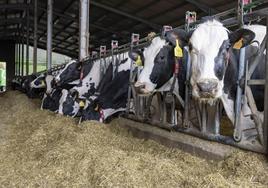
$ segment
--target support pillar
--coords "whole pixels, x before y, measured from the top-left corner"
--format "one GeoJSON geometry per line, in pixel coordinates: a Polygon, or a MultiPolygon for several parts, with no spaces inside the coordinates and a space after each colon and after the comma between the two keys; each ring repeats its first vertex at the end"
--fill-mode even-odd
{"type": "Polygon", "coordinates": [[[29,21],[29,7],[27,8],[26,17],[27,21],[26,26],[27,24],[26,28],[27,26],[26,35],[26,75],[29,75],[29,26],[30,28],[29,21]]]}
{"type": "Polygon", "coordinates": [[[80,32],[79,39],[79,59],[80,61],[84,59],[84,58],[88,56],[89,40],[89,8],[90,0],[80,0],[80,19],[79,28],[80,32]]]}
{"type": "MultiPolygon", "coordinates": [[[[266,65],[265,69],[266,73],[265,75],[266,75],[265,89],[264,106],[264,122],[263,126],[264,132],[264,143],[266,143],[266,148],[268,152],[268,137],[267,139],[268,135],[268,54],[267,56],[268,52],[268,38],[266,41],[266,65]]],[[[267,29],[266,33],[268,33],[268,15],[266,18],[266,31],[267,29]]]]}
{"type": "Polygon", "coordinates": [[[18,74],[20,77],[21,73],[21,43],[19,39],[18,46],[18,74]]]}
{"type": "MultiPolygon", "coordinates": [[[[24,31],[22,31],[23,33],[22,42],[21,46],[22,45],[21,61],[21,75],[24,76],[24,59],[25,61],[24,56],[24,31]]],[[[22,30],[24,30],[23,28],[22,30]]]]}
{"type": "Polygon", "coordinates": [[[48,0],[47,9],[47,70],[48,70],[52,68],[52,40],[53,24],[53,0],[48,0]]]}
{"type": "Polygon", "coordinates": [[[38,23],[37,24],[38,20],[38,3],[37,5],[38,0],[34,0],[34,42],[33,57],[33,73],[36,73],[37,71],[37,44],[38,36],[37,38],[38,23]]]}

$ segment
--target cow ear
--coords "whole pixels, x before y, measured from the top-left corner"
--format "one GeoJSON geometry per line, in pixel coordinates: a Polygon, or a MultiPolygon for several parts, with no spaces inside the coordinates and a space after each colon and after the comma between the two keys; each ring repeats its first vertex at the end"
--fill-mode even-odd
{"type": "Polygon", "coordinates": [[[250,44],[255,37],[255,33],[253,31],[246,29],[240,29],[236,30],[236,31],[229,34],[229,38],[231,46],[233,46],[234,49],[240,49],[250,44]]]}
{"type": "Polygon", "coordinates": [[[78,70],[81,70],[82,66],[82,62],[80,61],[76,63],[78,64],[76,66],[78,70]]]}
{"type": "Polygon", "coordinates": [[[187,32],[181,29],[174,29],[171,31],[167,32],[166,36],[166,40],[172,44],[174,46],[176,46],[176,40],[178,40],[180,45],[184,46],[188,43],[189,37],[189,36],[187,32]]]}
{"type": "Polygon", "coordinates": [[[132,61],[137,61],[139,57],[140,56],[142,63],[144,61],[144,57],[142,52],[139,50],[133,50],[128,53],[130,59],[134,60],[132,61]]]}

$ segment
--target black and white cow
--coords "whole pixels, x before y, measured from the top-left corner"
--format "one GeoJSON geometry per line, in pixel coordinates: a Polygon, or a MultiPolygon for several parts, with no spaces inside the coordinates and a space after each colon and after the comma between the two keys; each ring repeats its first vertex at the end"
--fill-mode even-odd
{"type": "Polygon", "coordinates": [[[54,76],[47,74],[45,77],[45,84],[46,90],[43,97],[41,105],[41,109],[44,110],[49,110],[55,112],[59,111],[58,110],[60,97],[61,97],[61,89],[53,88],[54,84],[54,76]]]}
{"type": "MultiPolygon", "coordinates": [[[[172,49],[167,50],[170,42],[174,45],[174,38],[178,39],[181,47],[185,44],[189,45],[192,68],[191,71],[191,84],[193,97],[201,101],[211,103],[218,99],[222,100],[227,114],[231,121],[234,122],[234,103],[237,85],[238,65],[239,59],[237,55],[237,51],[232,48],[235,44],[241,47],[249,45],[254,39],[261,43],[266,33],[266,28],[262,26],[253,25],[231,32],[218,21],[214,19],[210,19],[199,25],[190,37],[182,31],[172,31],[167,34],[167,41],[158,37],[153,39],[152,43],[144,52],[144,69],[135,85],[137,91],[143,94],[150,94],[157,90],[167,90],[166,86],[170,86],[174,61],[172,58],[172,49]],[[170,64],[164,62],[170,62],[170,64]]],[[[263,88],[259,86],[257,88],[252,87],[254,96],[257,100],[257,105],[259,110],[263,110],[263,88]]],[[[260,79],[264,78],[264,57],[262,62],[258,67],[251,78],[260,79]]],[[[182,64],[179,75],[182,78],[178,78],[180,95],[184,95],[183,88],[183,84],[185,80],[185,70],[182,64]]],[[[256,46],[250,45],[247,50],[247,57],[252,57],[256,51],[256,46]]]]}
{"type": "Polygon", "coordinates": [[[81,115],[81,121],[90,120],[94,120],[98,121],[103,122],[115,114],[119,112],[123,112],[126,110],[128,95],[129,78],[130,74],[130,69],[131,59],[127,57],[119,62],[118,71],[117,73],[113,78],[112,65],[111,63],[104,77],[101,82],[97,91],[99,94],[91,97],[90,100],[86,101],[90,104],[87,104],[81,115]]]}
{"type": "MultiPolygon", "coordinates": [[[[234,122],[234,104],[237,86],[236,83],[238,76],[239,57],[237,51],[232,47],[235,46],[244,47],[249,45],[254,39],[259,41],[261,43],[266,33],[266,29],[264,26],[256,25],[246,26],[242,29],[232,32],[228,31],[220,22],[214,19],[211,19],[199,25],[192,35],[189,41],[191,51],[192,69],[191,84],[193,97],[206,102],[210,102],[218,99],[222,100],[226,112],[231,121],[234,122]]],[[[259,87],[258,89],[253,89],[253,95],[258,95],[258,100],[263,102],[257,104],[259,110],[263,110],[263,103],[264,95],[263,88],[259,87]]],[[[260,63],[257,69],[253,74],[253,78],[259,79],[264,78],[264,57],[262,62],[260,63]]],[[[252,45],[247,48],[247,58],[251,57],[257,49],[252,45]]],[[[249,58],[249,65],[252,63],[249,58]]]]}
{"type": "Polygon", "coordinates": [[[66,89],[70,89],[71,88],[66,88],[66,83],[72,84],[79,84],[77,83],[80,79],[82,80],[90,71],[93,65],[93,62],[90,60],[88,60],[82,63],[82,62],[77,61],[73,60],[66,65],[55,78],[56,85],[59,87],[66,89]]]}
{"type": "MultiPolygon", "coordinates": [[[[144,61],[144,67],[135,85],[136,90],[138,94],[148,95],[152,94],[157,91],[170,91],[174,79],[175,63],[174,48],[176,44],[176,40],[180,35],[184,36],[183,40],[180,40],[180,46],[183,51],[183,47],[187,44],[187,33],[180,29],[175,29],[172,31],[168,32],[164,38],[160,37],[156,37],[152,40],[150,45],[146,48],[144,50],[142,54],[144,61]]],[[[178,75],[173,92],[175,95],[179,95],[184,97],[184,93],[186,74],[186,59],[187,55],[185,53],[183,59],[179,66],[179,71],[178,75]]],[[[135,61],[140,54],[134,52],[133,51],[131,56],[135,61]]]]}
{"type": "Polygon", "coordinates": [[[78,85],[74,87],[68,93],[66,89],[62,91],[62,97],[60,100],[59,113],[65,115],[73,117],[75,117],[78,113],[80,109],[79,102],[78,98],[79,99],[85,99],[90,97],[94,95],[101,80],[101,65],[100,60],[95,60],[97,61],[94,61],[91,69],[89,72],[78,85]]]}

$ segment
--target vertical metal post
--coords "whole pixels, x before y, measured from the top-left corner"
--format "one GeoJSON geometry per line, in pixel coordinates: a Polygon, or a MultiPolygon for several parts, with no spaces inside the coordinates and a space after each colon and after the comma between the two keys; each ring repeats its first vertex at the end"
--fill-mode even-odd
{"type": "Polygon", "coordinates": [[[34,0],[34,42],[33,57],[33,73],[36,73],[37,71],[37,42],[38,38],[37,35],[38,27],[37,29],[38,25],[38,3],[37,5],[38,0],[34,0]]]}
{"type": "MultiPolygon", "coordinates": [[[[266,144],[266,148],[268,152],[268,137],[267,139],[268,135],[268,39],[266,39],[266,67],[265,65],[266,75],[265,73],[266,77],[265,88],[264,107],[264,123],[263,127],[264,131],[264,143],[266,144]]],[[[266,18],[266,33],[268,33],[268,15],[266,18]]]]}
{"type": "Polygon", "coordinates": [[[18,47],[17,42],[16,40],[15,49],[15,76],[19,75],[18,74],[18,47]]]}
{"type": "MultiPolygon", "coordinates": [[[[22,46],[21,61],[21,75],[24,76],[24,31],[21,32],[23,32],[22,42],[22,46]]],[[[22,30],[24,30],[24,26],[22,26],[22,30]]]]}
{"type": "Polygon", "coordinates": [[[240,85],[239,86],[240,81],[243,77],[245,72],[245,48],[242,48],[241,50],[240,48],[239,66],[238,76],[237,83],[237,89],[235,105],[235,124],[234,135],[234,140],[236,141],[240,141],[242,137],[241,122],[240,124],[241,113],[242,97],[242,93],[243,91],[240,85]]]}
{"type": "MultiPolygon", "coordinates": [[[[29,23],[29,7],[27,7],[26,17],[27,21],[26,26],[27,24],[26,28],[27,26],[26,36],[27,34],[26,39],[26,75],[29,75],[29,26],[30,28],[29,23]]],[[[27,4],[28,6],[30,5],[28,4],[27,4]]]]}
{"type": "MultiPolygon", "coordinates": [[[[21,68],[20,64],[21,66],[21,46],[20,41],[19,39],[18,48],[18,74],[20,77],[21,73],[20,75],[21,71],[19,70],[21,70],[20,66],[21,68]]],[[[20,36],[20,35],[19,34],[19,36],[20,36]]]]}
{"type": "Polygon", "coordinates": [[[79,38],[79,59],[80,61],[84,59],[84,58],[88,56],[89,42],[89,8],[90,0],[80,0],[80,16],[79,31],[80,29],[79,38]]]}
{"type": "Polygon", "coordinates": [[[48,1],[47,8],[47,70],[51,69],[52,65],[52,40],[53,24],[53,18],[52,20],[53,14],[53,0],[48,0],[47,3],[48,1]]]}

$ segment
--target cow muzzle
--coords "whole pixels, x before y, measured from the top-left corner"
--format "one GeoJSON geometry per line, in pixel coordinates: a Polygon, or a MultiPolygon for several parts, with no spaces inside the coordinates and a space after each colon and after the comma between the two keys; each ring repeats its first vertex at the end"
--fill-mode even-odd
{"type": "Polygon", "coordinates": [[[197,83],[198,92],[200,97],[203,98],[214,98],[216,96],[218,89],[218,80],[214,79],[205,79],[207,80],[202,80],[198,82],[197,83]]]}
{"type": "Polygon", "coordinates": [[[138,82],[137,81],[134,85],[135,90],[138,95],[150,95],[152,92],[146,89],[146,84],[144,83],[138,82]]]}

